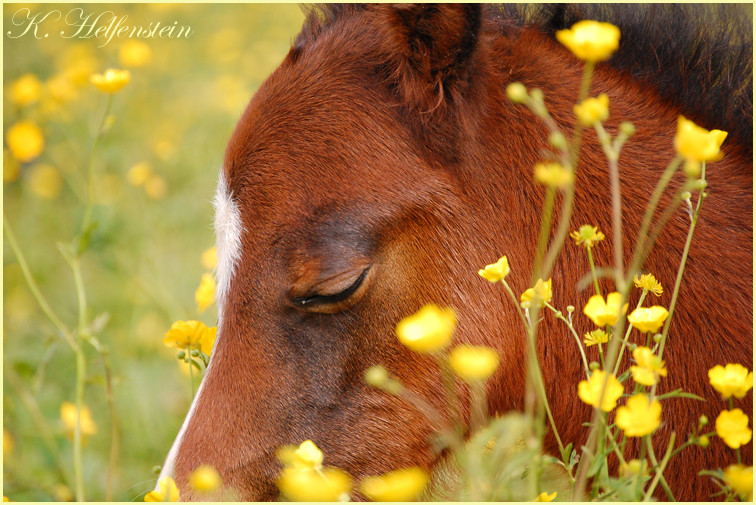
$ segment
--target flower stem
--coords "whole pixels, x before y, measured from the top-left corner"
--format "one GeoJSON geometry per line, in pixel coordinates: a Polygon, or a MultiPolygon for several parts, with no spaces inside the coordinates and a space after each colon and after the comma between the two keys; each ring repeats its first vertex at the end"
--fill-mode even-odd
{"type": "Polygon", "coordinates": [[[597,295],[601,296],[601,293],[599,285],[591,249],[588,245],[586,248],[588,259],[593,280],[595,290],[597,295]]]}
{"type": "MultiPolygon", "coordinates": [[[[628,339],[632,329],[632,325],[628,325],[625,335],[623,339],[621,348],[617,359],[614,365],[614,374],[616,377],[621,362],[628,339]]],[[[636,308],[641,307],[644,300],[648,292],[645,288],[642,293],[636,306],[636,308]]]]}
{"type": "Polygon", "coordinates": [[[531,279],[531,284],[535,284],[538,278],[543,276],[542,269],[542,260],[546,251],[548,239],[551,228],[552,218],[555,200],[555,188],[548,186],[545,193],[539,232],[539,236],[536,251],[536,256],[533,265],[533,269],[531,279]]]}
{"type": "MultiPolygon", "coordinates": [[[[92,147],[88,164],[88,186],[87,201],[83,218],[79,233],[79,241],[87,233],[91,220],[94,201],[94,161],[97,148],[104,132],[103,130],[111,109],[113,98],[113,94],[108,94],[107,103],[104,115],[102,117],[100,123],[96,132],[92,147]]],[[[78,252],[80,255],[81,247],[78,247],[78,252]]]]}
{"type": "Polygon", "coordinates": [[[486,425],[488,407],[485,381],[481,380],[474,380],[469,383],[470,391],[470,408],[471,412],[470,423],[470,434],[471,436],[486,425]]]}
{"type": "Polygon", "coordinates": [[[671,491],[663,476],[663,472],[672,456],[676,433],[672,431],[666,452],[660,464],[656,464],[656,459],[654,454],[650,436],[645,436],[646,446],[648,450],[650,458],[655,467],[655,476],[644,496],[643,501],[649,501],[657,485],[661,482],[664,489],[671,501],[675,501],[671,491]]]}

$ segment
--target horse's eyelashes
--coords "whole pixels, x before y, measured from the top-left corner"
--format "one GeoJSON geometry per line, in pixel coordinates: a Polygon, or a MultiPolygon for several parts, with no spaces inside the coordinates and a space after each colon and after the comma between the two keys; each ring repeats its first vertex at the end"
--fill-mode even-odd
{"type": "Polygon", "coordinates": [[[340,291],[335,293],[318,293],[316,289],[311,293],[301,296],[291,298],[292,304],[299,308],[310,310],[317,312],[334,313],[347,308],[353,304],[351,298],[358,293],[365,282],[372,267],[366,267],[360,274],[351,285],[340,291]]]}

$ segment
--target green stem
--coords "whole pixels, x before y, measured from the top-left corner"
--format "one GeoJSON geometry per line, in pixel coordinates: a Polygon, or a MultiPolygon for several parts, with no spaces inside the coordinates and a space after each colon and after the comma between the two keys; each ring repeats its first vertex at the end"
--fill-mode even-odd
{"type": "Polygon", "coordinates": [[[520,303],[511,288],[506,281],[503,280],[501,281],[510,297],[523,324],[527,335],[529,324],[520,306],[520,303]]]}
{"type": "Polygon", "coordinates": [[[621,142],[617,142],[615,146],[611,145],[610,138],[599,121],[594,125],[596,130],[605,154],[608,160],[611,196],[612,196],[612,233],[614,260],[615,266],[615,285],[621,290],[624,279],[622,233],[622,221],[621,194],[618,161],[621,142]]]}
{"type": "Polygon", "coordinates": [[[187,358],[187,362],[189,366],[190,377],[191,395],[192,401],[195,395],[194,386],[194,374],[193,372],[194,366],[192,362],[193,361],[191,355],[191,349],[187,347],[187,352],[186,356],[187,358]]]}
{"type": "MultiPolygon", "coordinates": [[[[628,325],[625,335],[623,339],[619,355],[614,365],[614,374],[616,377],[621,362],[628,339],[632,329],[632,325],[628,325]]],[[[641,307],[644,300],[648,292],[648,291],[644,289],[636,306],[636,308],[641,307]]]]}
{"type": "Polygon", "coordinates": [[[81,502],[85,501],[85,491],[82,471],[83,467],[82,448],[81,415],[84,404],[85,378],[86,368],[86,359],[82,348],[79,345],[75,351],[76,357],[76,380],[75,384],[76,402],[76,410],[77,414],[74,433],[73,461],[74,467],[75,495],[77,501],[81,502]]]}
{"type": "MultiPolygon", "coordinates": [[[[671,323],[676,304],[687,259],[694,232],[697,222],[702,203],[705,197],[704,190],[700,190],[696,208],[691,223],[686,240],[681,259],[676,278],[667,318],[664,326],[660,343],[658,355],[660,359],[663,355],[669,328],[671,323]]],[[[705,182],[705,175],[706,165],[702,162],[701,180],[705,182]]]]}
{"type": "Polygon", "coordinates": [[[663,476],[663,472],[667,465],[672,455],[676,433],[672,432],[665,455],[662,460],[660,465],[656,465],[656,459],[654,454],[650,436],[646,436],[646,445],[649,452],[649,456],[655,464],[655,468],[656,474],[643,499],[643,501],[649,501],[651,498],[656,487],[660,481],[664,483],[662,485],[671,501],[675,501],[674,497],[671,492],[663,476]]]}
{"type": "Polygon", "coordinates": [[[538,278],[542,278],[541,263],[546,250],[548,239],[550,233],[555,199],[555,189],[549,185],[546,189],[543,207],[535,259],[533,265],[531,284],[535,284],[538,278]]]}
{"type": "Polygon", "coordinates": [[[5,214],[3,217],[3,226],[10,245],[18,261],[27,284],[39,306],[47,317],[57,329],[72,349],[76,349],[78,345],[71,333],[60,319],[51,308],[47,301],[41,292],[32,275],[24,255],[18,243],[5,214]]]}
{"type": "Polygon", "coordinates": [[[552,306],[546,302],[545,306],[551,310],[557,318],[563,321],[568,327],[571,333],[575,339],[579,349],[584,366],[586,376],[590,376],[590,370],[586,355],[581,342],[580,338],[571,322],[562,315],[552,306]]]}
{"type": "Polygon", "coordinates": [[[103,134],[103,129],[111,110],[113,98],[113,94],[108,94],[106,109],[96,132],[91,151],[88,166],[88,195],[84,215],[79,233],[80,238],[86,233],[91,221],[94,199],[94,163],[96,151],[103,134]]]}
{"type": "Polygon", "coordinates": [[[601,293],[596,272],[593,258],[590,245],[586,247],[588,259],[593,280],[595,290],[597,295],[601,296],[601,293]]]}
{"type": "Polygon", "coordinates": [[[470,425],[470,434],[471,436],[479,430],[485,427],[487,416],[488,407],[487,402],[486,386],[484,380],[474,380],[469,383],[470,391],[470,408],[471,412],[470,425]]]}

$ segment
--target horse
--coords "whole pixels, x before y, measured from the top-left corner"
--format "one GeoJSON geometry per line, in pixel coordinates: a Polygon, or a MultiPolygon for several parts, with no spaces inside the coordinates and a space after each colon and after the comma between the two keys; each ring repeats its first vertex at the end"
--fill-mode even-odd
{"type": "MultiPolygon", "coordinates": [[[[625,261],[629,256],[648,197],[665,166],[674,157],[673,138],[679,114],[707,128],[727,130],[723,159],[707,166],[708,197],[696,229],[664,357],[670,374],[659,383],[659,393],[681,388],[708,401],[666,400],[658,440],[666,441],[673,430],[682,441],[705,414],[712,421],[726,406],[708,383],[707,370],[718,364],[752,362],[752,25],[731,6],[592,6],[388,5],[313,6],[285,59],[255,93],[229,140],[214,202],[216,210],[218,335],[208,369],[161,473],[175,477],[184,500],[202,499],[187,484],[187,475],[202,463],[213,466],[240,500],[276,500],[277,448],[311,439],[323,450],[326,465],[343,468],[357,479],[416,464],[429,470],[445,456],[430,446],[431,423],[414,406],[365,384],[363,373],[377,363],[436,407],[443,410],[444,394],[436,361],[402,347],[394,333],[396,323],[429,302],[454,308],[459,319],[454,341],[491,346],[501,354],[500,367],[488,383],[489,413],[523,410],[526,344],[517,315],[503,289],[479,279],[476,270],[506,253],[512,266],[507,282],[523,292],[529,285],[544,189],[533,182],[532,167],[548,153],[547,130],[536,116],[506,99],[505,88],[514,81],[543,90],[545,102],[562,131],[571,131],[583,64],[556,41],[553,34],[580,19],[610,21],[622,30],[620,49],[610,60],[596,65],[590,95],[608,94],[611,114],[604,127],[615,136],[623,119],[634,122],[636,133],[623,148],[620,164],[625,261]]],[[[545,378],[546,393],[562,440],[584,445],[592,408],[578,400],[577,383],[584,377],[577,347],[559,321],[546,314],[540,326],[537,353],[545,378]]],[[[592,250],[597,264],[612,265],[611,213],[606,162],[594,132],[585,131],[570,229],[589,223],[608,233],[605,242],[592,250]]],[[[717,488],[697,472],[734,463],[734,453],[714,436],[708,448],[692,447],[671,461],[665,475],[677,500],[708,500],[717,488]]],[[[665,290],[658,304],[668,304],[689,225],[688,216],[682,207],[672,217],[642,269],[660,278],[665,290]]],[[[584,306],[592,290],[576,288],[588,269],[583,250],[567,243],[553,268],[553,306],[584,306]]],[[[579,310],[574,320],[580,334],[592,329],[579,310]]],[[[545,450],[557,455],[553,436],[547,436],[545,450]]],[[[751,395],[737,404],[751,415],[751,395]]],[[[614,289],[609,279],[600,280],[603,291],[614,289]]],[[[673,179],[672,190],[682,186],[682,178],[673,179]]],[[[621,370],[632,364],[626,352],[621,370]]]]}

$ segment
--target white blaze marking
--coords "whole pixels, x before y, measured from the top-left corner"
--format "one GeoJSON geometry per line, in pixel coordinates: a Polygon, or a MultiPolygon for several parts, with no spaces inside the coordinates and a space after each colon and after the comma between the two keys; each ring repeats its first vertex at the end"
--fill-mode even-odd
{"type": "MultiPolygon", "coordinates": [[[[223,311],[235,269],[241,257],[241,240],[242,228],[240,211],[227,187],[223,167],[221,169],[216,194],[213,200],[213,205],[215,209],[215,220],[214,224],[218,257],[218,264],[216,270],[217,287],[216,292],[216,300],[219,332],[213,347],[213,355],[217,343],[221,336],[220,331],[223,311]]],[[[158,479],[167,476],[172,476],[177,455],[190,420],[203,393],[204,379],[201,383],[178,434],[170,450],[158,479]]],[[[211,359],[205,374],[209,373],[209,369],[213,362],[211,359]]]]}

